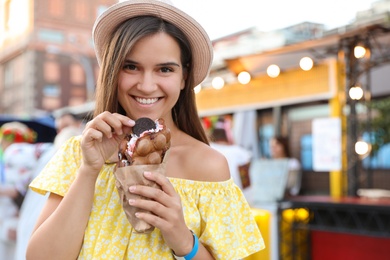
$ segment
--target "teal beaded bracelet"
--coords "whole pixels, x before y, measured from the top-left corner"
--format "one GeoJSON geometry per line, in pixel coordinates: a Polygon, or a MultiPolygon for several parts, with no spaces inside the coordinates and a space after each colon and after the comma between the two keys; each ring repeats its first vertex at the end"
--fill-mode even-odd
{"type": "Polygon", "coordinates": [[[172,250],[173,255],[176,260],[190,260],[194,258],[198,251],[199,243],[199,241],[197,235],[191,230],[190,230],[193,236],[194,240],[193,247],[190,253],[185,256],[176,256],[172,250]]]}

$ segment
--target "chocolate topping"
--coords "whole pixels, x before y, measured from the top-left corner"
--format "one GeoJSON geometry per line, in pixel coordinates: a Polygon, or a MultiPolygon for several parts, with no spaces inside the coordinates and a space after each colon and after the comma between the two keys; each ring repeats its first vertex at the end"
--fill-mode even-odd
{"type": "Polygon", "coordinates": [[[157,164],[162,163],[165,156],[165,154],[170,147],[170,142],[171,136],[170,131],[166,126],[164,120],[161,118],[155,121],[148,118],[139,118],[133,128],[133,132],[131,135],[127,135],[119,145],[118,157],[119,157],[118,167],[123,167],[132,165],[149,164],[157,164]]]}
{"type": "Polygon", "coordinates": [[[133,133],[139,137],[143,132],[149,130],[154,129],[156,128],[156,124],[153,120],[149,118],[143,117],[144,118],[140,118],[135,121],[135,124],[132,129],[133,133]]]}

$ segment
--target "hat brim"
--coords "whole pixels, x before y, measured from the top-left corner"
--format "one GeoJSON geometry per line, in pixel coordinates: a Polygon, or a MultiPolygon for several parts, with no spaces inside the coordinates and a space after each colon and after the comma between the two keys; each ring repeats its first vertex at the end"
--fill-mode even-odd
{"type": "Polygon", "coordinates": [[[213,50],[211,42],[207,34],[201,25],[193,18],[177,8],[165,2],[154,0],[132,0],[130,1],[124,1],[113,5],[100,15],[95,22],[92,33],[95,51],[99,65],[100,65],[103,53],[103,47],[106,41],[109,41],[116,27],[123,22],[131,18],[141,16],[156,16],[178,27],[187,37],[190,43],[192,54],[193,64],[194,82],[195,86],[201,83],[207,76],[210,70],[213,57],[213,50]]]}

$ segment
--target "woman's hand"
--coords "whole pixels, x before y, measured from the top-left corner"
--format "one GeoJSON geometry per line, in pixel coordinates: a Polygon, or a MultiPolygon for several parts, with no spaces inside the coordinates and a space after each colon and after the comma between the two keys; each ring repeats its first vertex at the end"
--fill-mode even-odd
{"type": "Polygon", "coordinates": [[[160,185],[162,189],[155,188],[141,185],[131,186],[129,190],[132,194],[137,194],[150,199],[148,200],[140,198],[138,199],[129,201],[130,205],[149,211],[151,213],[143,212],[136,213],[136,217],[143,220],[156,228],[160,229],[166,243],[177,255],[185,255],[189,253],[193,246],[193,238],[192,234],[186,225],[183,213],[183,210],[180,197],[174,189],[168,178],[161,174],[156,172],[145,172],[144,176],[148,179],[153,181],[160,185]]]}
{"type": "Polygon", "coordinates": [[[116,113],[111,113],[106,111],[102,113],[89,122],[87,123],[82,135],[81,145],[83,158],[83,165],[92,170],[99,172],[104,163],[109,160],[113,161],[117,161],[117,156],[119,144],[123,139],[125,135],[130,132],[132,126],[134,126],[134,121],[127,117],[116,113]]]}

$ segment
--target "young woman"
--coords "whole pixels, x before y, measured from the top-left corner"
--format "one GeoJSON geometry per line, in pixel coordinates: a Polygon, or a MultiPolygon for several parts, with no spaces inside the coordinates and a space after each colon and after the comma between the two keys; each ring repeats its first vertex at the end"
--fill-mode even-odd
{"type": "Polygon", "coordinates": [[[293,195],[298,195],[300,191],[302,174],[301,170],[301,166],[299,162],[296,158],[292,158],[290,152],[289,145],[289,141],[287,137],[281,136],[276,136],[270,139],[270,150],[272,159],[288,159],[289,172],[288,175],[286,187],[286,196],[293,195]]]}
{"type": "Polygon", "coordinates": [[[154,0],[132,0],[119,3],[110,8],[97,19],[93,31],[96,54],[101,67],[97,88],[95,117],[87,124],[82,136],[71,139],[51,161],[30,186],[40,193],[51,193],[38,221],[27,251],[27,259],[229,259],[240,259],[262,249],[264,244],[249,207],[240,190],[231,180],[226,159],[210,147],[196,111],[194,87],[202,82],[207,75],[212,61],[212,48],[209,38],[200,25],[185,13],[167,3],[154,0]],[[144,172],[145,177],[159,184],[162,190],[140,185],[129,187],[129,191],[150,199],[129,200],[131,205],[150,212],[136,214],[138,218],[154,226],[154,231],[148,234],[139,234],[134,231],[124,214],[115,185],[114,173],[116,166],[119,144],[134,125],[134,121],[140,117],[163,118],[171,133],[171,146],[165,176],[156,172],[144,172]]]}

